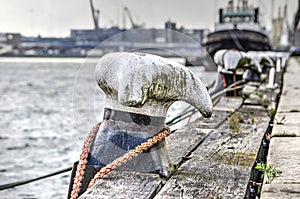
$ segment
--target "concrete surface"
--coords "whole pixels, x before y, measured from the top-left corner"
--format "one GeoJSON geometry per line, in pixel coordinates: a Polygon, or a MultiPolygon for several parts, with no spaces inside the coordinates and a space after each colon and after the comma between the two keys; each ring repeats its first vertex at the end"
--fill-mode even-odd
{"type": "Polygon", "coordinates": [[[300,80],[299,76],[300,72],[300,59],[294,58],[290,58],[286,71],[284,75],[283,88],[274,122],[274,127],[272,131],[271,136],[269,151],[267,159],[267,164],[272,166],[277,169],[281,170],[282,174],[274,179],[270,184],[263,184],[261,196],[262,199],[290,198],[300,198],[300,97],[300,80]],[[281,121],[277,125],[276,120],[281,121]]]}

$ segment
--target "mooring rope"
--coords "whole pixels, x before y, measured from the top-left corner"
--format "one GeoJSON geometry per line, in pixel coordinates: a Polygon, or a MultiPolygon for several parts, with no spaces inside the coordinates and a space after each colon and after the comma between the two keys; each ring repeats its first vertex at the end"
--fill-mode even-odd
{"type": "Polygon", "coordinates": [[[26,180],[24,180],[16,182],[0,185],[0,190],[10,189],[11,188],[22,185],[26,184],[43,179],[50,177],[67,172],[72,170],[72,167],[67,167],[69,168],[62,169],[58,171],[45,175],[38,177],[26,180]]]}
{"type": "Polygon", "coordinates": [[[120,157],[116,159],[115,160],[104,167],[98,172],[90,182],[88,186],[88,188],[92,187],[93,185],[103,178],[103,177],[114,169],[124,164],[128,161],[135,157],[139,154],[147,150],[156,144],[161,141],[170,134],[170,129],[167,127],[166,127],[161,131],[154,137],[148,139],[147,141],[142,143],[133,149],[128,151],[127,153],[120,157]]]}
{"type": "MultiPolygon", "coordinates": [[[[122,156],[116,159],[101,169],[94,177],[90,182],[88,186],[88,189],[100,180],[107,174],[116,168],[124,164],[131,159],[141,153],[147,150],[162,140],[166,137],[171,134],[169,127],[165,127],[156,135],[144,142],[139,145],[122,156]]],[[[97,133],[101,124],[99,121],[93,128],[90,132],[86,139],[82,148],[82,153],[81,153],[74,180],[71,194],[70,199],[77,199],[79,195],[81,189],[82,183],[83,178],[84,178],[88,155],[90,151],[92,143],[97,133]]]]}
{"type": "Polygon", "coordinates": [[[77,199],[81,188],[82,182],[83,177],[84,177],[87,160],[89,152],[90,152],[91,146],[97,133],[99,128],[101,124],[101,122],[98,122],[92,129],[88,135],[86,139],[82,148],[82,152],[80,156],[79,162],[77,166],[76,173],[73,184],[71,195],[71,199],[77,199]]]}

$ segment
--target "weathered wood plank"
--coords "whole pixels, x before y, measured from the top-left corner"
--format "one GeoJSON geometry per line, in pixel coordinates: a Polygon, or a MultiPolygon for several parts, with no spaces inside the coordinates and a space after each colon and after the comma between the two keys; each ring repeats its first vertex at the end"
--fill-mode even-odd
{"type": "Polygon", "coordinates": [[[176,166],[196,147],[212,132],[212,129],[214,129],[221,125],[227,118],[231,112],[228,110],[237,110],[241,106],[242,102],[242,98],[232,97],[223,97],[217,105],[217,107],[222,106],[226,108],[221,111],[214,111],[211,118],[204,118],[202,117],[198,119],[190,124],[178,130],[172,135],[167,138],[167,146],[172,163],[176,166]]]}
{"type": "Polygon", "coordinates": [[[205,129],[185,128],[179,130],[174,134],[168,137],[167,140],[167,147],[172,164],[176,167],[186,158],[193,148],[195,148],[198,144],[204,140],[206,136],[212,132],[212,130],[210,129],[205,129]]]}
{"type": "Polygon", "coordinates": [[[214,108],[215,111],[232,111],[236,110],[240,108],[243,102],[243,99],[240,97],[222,97],[220,101],[218,102],[214,108]]]}
{"type": "Polygon", "coordinates": [[[162,182],[158,175],[152,174],[140,173],[121,171],[113,171],[106,176],[101,180],[93,187],[85,192],[79,199],[90,199],[95,198],[99,199],[99,198],[103,199],[105,198],[110,199],[114,198],[115,199],[134,198],[138,199],[151,198],[156,194],[156,190],[161,186],[162,182]]]}
{"type": "Polygon", "coordinates": [[[248,177],[247,172],[244,168],[232,168],[224,166],[220,166],[216,171],[215,166],[216,165],[209,161],[204,160],[200,162],[207,164],[204,166],[211,169],[204,170],[197,170],[199,167],[195,170],[188,170],[184,169],[180,170],[170,179],[159,193],[153,198],[156,199],[185,198],[243,198],[244,193],[243,190],[235,188],[239,186],[240,181],[247,181],[248,177]]]}
{"type": "Polygon", "coordinates": [[[183,163],[179,170],[166,184],[155,198],[172,198],[176,197],[191,198],[197,198],[214,197],[218,196],[224,198],[243,198],[246,193],[251,174],[251,170],[254,164],[270,119],[267,115],[267,113],[262,113],[259,111],[249,115],[249,114],[242,112],[244,119],[244,123],[241,124],[241,134],[233,135],[228,126],[227,122],[222,125],[218,130],[214,130],[197,149],[193,153],[185,163],[183,163]]]}

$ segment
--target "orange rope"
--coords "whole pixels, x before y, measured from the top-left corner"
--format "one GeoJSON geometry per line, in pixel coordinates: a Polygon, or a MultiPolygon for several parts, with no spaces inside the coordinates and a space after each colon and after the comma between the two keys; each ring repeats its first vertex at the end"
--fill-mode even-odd
{"type": "Polygon", "coordinates": [[[170,135],[170,129],[167,127],[166,127],[157,135],[149,139],[145,142],[142,143],[122,156],[116,159],[115,160],[104,167],[97,173],[91,181],[88,186],[88,188],[92,187],[93,185],[103,178],[103,177],[114,169],[120,166],[139,154],[147,150],[162,140],[169,135],[170,135]]]}
{"type": "MultiPolygon", "coordinates": [[[[89,184],[88,187],[89,188],[91,187],[106,175],[114,169],[120,166],[139,154],[147,150],[157,143],[161,141],[170,134],[170,129],[166,126],[160,133],[153,137],[147,140],[146,142],[142,143],[122,156],[116,159],[101,169],[94,177],[89,184]]],[[[82,181],[84,177],[87,161],[88,155],[95,137],[102,122],[98,122],[92,129],[84,143],[77,168],[76,173],[73,184],[71,195],[71,199],[77,199],[81,189],[82,181]]]]}
{"type": "Polygon", "coordinates": [[[223,81],[223,87],[226,88],[227,86],[225,75],[221,73],[221,77],[223,81]]]}
{"type": "Polygon", "coordinates": [[[79,162],[77,166],[76,174],[74,180],[71,195],[71,199],[77,199],[81,188],[83,178],[84,178],[85,171],[88,155],[90,151],[91,146],[96,135],[101,124],[101,122],[99,122],[93,127],[84,143],[83,147],[82,148],[82,152],[80,156],[79,162]]]}

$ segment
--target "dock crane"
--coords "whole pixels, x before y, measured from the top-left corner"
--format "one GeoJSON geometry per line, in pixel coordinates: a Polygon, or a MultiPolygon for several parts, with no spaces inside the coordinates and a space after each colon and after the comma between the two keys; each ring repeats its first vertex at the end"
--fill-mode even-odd
{"type": "Polygon", "coordinates": [[[94,22],[95,29],[99,29],[99,15],[100,11],[99,10],[94,8],[92,0],[90,0],[90,4],[93,18],[93,22],[94,22]]]}
{"type": "Polygon", "coordinates": [[[295,31],[297,28],[298,22],[299,24],[300,16],[300,0],[298,2],[298,9],[295,15],[294,20],[293,27],[295,31]]]}
{"type": "Polygon", "coordinates": [[[134,28],[140,28],[143,26],[135,24],[132,18],[130,11],[129,11],[128,7],[125,6],[124,9],[124,11],[127,15],[131,23],[133,29],[134,28]]]}

